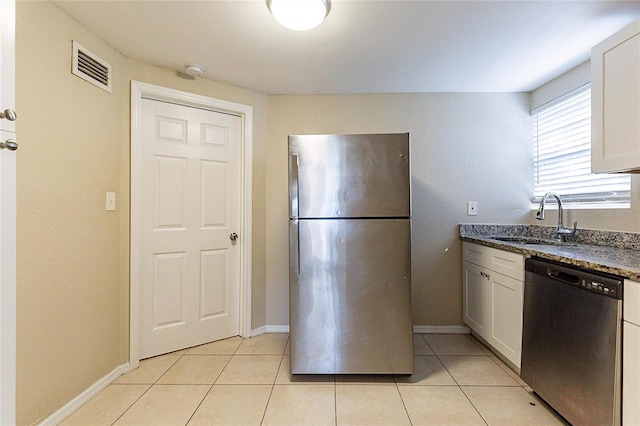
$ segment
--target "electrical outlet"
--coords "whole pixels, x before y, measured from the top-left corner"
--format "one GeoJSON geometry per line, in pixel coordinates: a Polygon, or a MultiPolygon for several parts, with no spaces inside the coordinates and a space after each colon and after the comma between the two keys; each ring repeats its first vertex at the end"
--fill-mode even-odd
{"type": "Polygon", "coordinates": [[[116,209],[116,193],[114,192],[107,192],[106,195],[106,206],[105,210],[108,211],[115,211],[116,209]]]}
{"type": "Polygon", "coordinates": [[[468,201],[467,204],[467,215],[469,216],[473,216],[477,215],[478,206],[477,201],[468,201]]]}

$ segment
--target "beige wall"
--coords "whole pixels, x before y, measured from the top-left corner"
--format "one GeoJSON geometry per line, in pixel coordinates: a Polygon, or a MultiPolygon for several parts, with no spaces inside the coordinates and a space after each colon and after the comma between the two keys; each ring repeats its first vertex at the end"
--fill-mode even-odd
{"type": "MultiPolygon", "coordinates": [[[[631,206],[627,209],[579,209],[565,210],[564,224],[568,226],[577,220],[579,228],[595,229],[632,232],[640,232],[640,175],[631,175],[631,206]]],[[[536,108],[591,81],[590,68],[590,60],[561,75],[531,92],[531,109],[536,108]]],[[[543,222],[535,220],[535,211],[532,211],[529,218],[530,223],[553,226],[557,225],[557,216],[549,214],[543,222]]]]}
{"type": "Polygon", "coordinates": [[[16,65],[17,132],[19,140],[17,186],[18,239],[17,264],[17,418],[19,425],[32,423],[52,413],[123,362],[119,343],[121,339],[120,212],[105,212],[105,191],[119,191],[121,176],[123,70],[124,60],[120,54],[93,36],[50,3],[17,2],[16,65]],[[101,90],[70,74],[71,39],[77,40],[114,66],[113,95],[101,90]]]}
{"type": "Polygon", "coordinates": [[[288,325],[287,140],[288,134],[323,133],[361,133],[410,132],[412,148],[413,234],[412,250],[414,301],[414,325],[462,325],[461,270],[461,244],[458,237],[458,223],[520,223],[528,221],[530,184],[528,178],[531,172],[529,99],[527,94],[382,94],[376,95],[302,96],[269,96],[269,134],[267,184],[267,280],[267,325],[288,325]],[[478,217],[466,216],[467,200],[478,201],[478,217]]]}
{"type": "Polygon", "coordinates": [[[129,60],[100,40],[49,2],[23,2],[17,3],[16,80],[17,128],[20,146],[18,162],[17,369],[17,419],[19,424],[33,424],[49,416],[119,365],[128,362],[129,320],[129,83],[132,79],[253,106],[253,259],[252,313],[254,329],[266,322],[265,286],[265,208],[267,97],[258,93],[202,79],[192,81],[179,78],[171,71],[129,60]],[[70,74],[71,42],[74,38],[113,66],[113,92],[109,94],[70,74]],[[117,212],[104,211],[106,191],[117,192],[117,212]]]}

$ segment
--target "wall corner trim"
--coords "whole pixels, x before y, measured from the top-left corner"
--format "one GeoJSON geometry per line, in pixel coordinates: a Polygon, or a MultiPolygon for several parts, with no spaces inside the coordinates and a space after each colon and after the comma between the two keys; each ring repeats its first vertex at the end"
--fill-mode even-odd
{"type": "Polygon", "coordinates": [[[42,421],[38,426],[55,426],[71,415],[84,404],[96,395],[124,373],[130,371],[130,367],[129,362],[116,367],[109,373],[97,381],[92,385],[57,411],[42,421]]]}

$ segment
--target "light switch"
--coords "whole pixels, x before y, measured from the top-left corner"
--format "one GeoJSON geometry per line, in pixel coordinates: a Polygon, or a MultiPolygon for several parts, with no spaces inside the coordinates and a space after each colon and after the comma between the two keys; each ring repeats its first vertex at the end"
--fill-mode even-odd
{"type": "Polygon", "coordinates": [[[116,209],[116,193],[114,192],[107,192],[106,195],[106,211],[115,211],[116,209]]]}
{"type": "Polygon", "coordinates": [[[467,215],[469,216],[473,216],[477,215],[477,211],[478,207],[477,201],[468,201],[467,204],[467,215]]]}

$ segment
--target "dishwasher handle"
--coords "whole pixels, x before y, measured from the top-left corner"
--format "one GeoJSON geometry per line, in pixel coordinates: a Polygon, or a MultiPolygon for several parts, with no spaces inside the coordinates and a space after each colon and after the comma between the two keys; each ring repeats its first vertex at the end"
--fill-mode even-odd
{"type": "Polygon", "coordinates": [[[561,282],[572,285],[578,285],[580,282],[580,277],[577,275],[549,268],[547,270],[547,276],[552,279],[561,282]]]}

